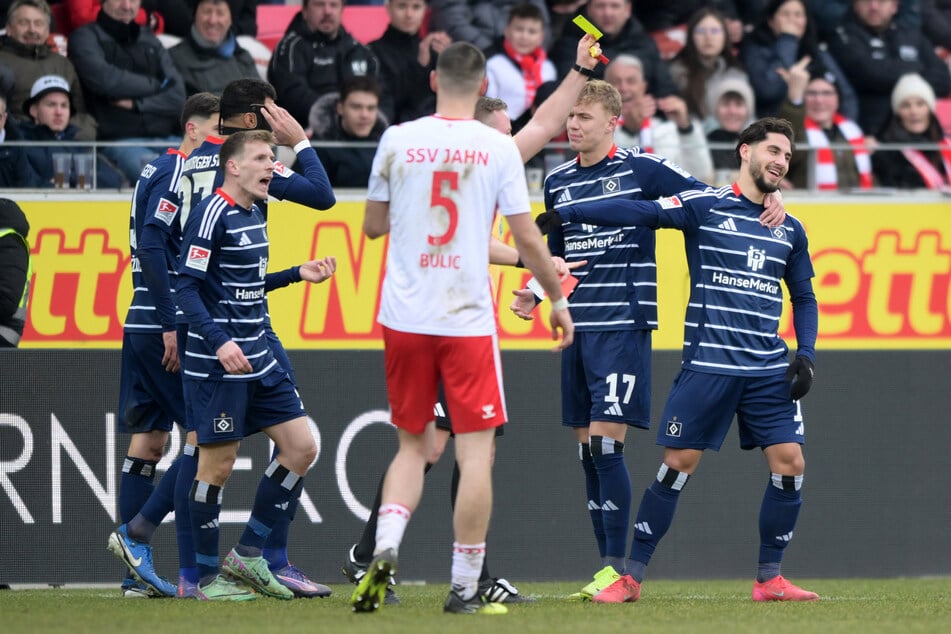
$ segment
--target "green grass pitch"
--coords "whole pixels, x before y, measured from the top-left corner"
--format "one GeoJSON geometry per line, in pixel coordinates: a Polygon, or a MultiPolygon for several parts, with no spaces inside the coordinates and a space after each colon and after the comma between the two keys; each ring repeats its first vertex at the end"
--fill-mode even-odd
{"type": "Polygon", "coordinates": [[[518,583],[522,592],[539,597],[537,604],[512,606],[506,616],[448,615],[440,611],[447,585],[397,586],[402,606],[385,606],[374,614],[352,614],[347,604],[353,585],[333,585],[334,595],[326,599],[285,601],[263,598],[243,604],[215,604],[178,600],[134,600],[121,598],[118,589],[67,589],[11,590],[0,592],[0,630],[5,634],[55,632],[108,634],[112,632],[165,634],[176,632],[246,634],[314,632],[408,632],[415,634],[454,632],[528,633],[533,632],[643,633],[657,632],[666,634],[708,632],[783,634],[897,632],[902,634],[951,632],[951,579],[794,579],[799,584],[820,594],[822,601],[812,604],[777,603],[755,604],[750,600],[751,580],[648,581],[638,603],[604,606],[563,600],[584,583],[518,583]]]}

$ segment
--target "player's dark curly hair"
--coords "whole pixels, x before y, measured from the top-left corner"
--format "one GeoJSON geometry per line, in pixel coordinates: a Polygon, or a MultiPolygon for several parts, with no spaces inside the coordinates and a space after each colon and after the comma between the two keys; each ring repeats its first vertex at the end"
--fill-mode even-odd
{"type": "Polygon", "coordinates": [[[740,147],[743,145],[752,145],[765,140],[770,133],[778,133],[784,135],[789,139],[791,147],[794,145],[794,133],[792,125],[788,120],[774,117],[766,117],[755,121],[740,133],[735,150],[735,156],[738,166],[742,162],[740,154],[740,147]]]}

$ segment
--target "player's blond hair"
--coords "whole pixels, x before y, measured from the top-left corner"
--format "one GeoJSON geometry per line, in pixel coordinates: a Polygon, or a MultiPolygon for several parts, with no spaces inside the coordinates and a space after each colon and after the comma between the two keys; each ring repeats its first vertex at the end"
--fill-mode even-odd
{"type": "Polygon", "coordinates": [[[601,104],[604,109],[612,116],[620,116],[621,110],[621,97],[617,89],[606,81],[600,80],[589,80],[582,89],[575,104],[584,105],[595,103],[601,104]]]}

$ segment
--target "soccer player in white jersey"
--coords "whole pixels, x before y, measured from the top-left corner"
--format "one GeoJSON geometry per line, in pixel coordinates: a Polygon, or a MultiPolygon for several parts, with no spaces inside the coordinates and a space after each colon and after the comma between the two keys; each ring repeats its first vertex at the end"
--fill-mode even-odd
{"type": "Polygon", "coordinates": [[[426,461],[432,453],[435,431],[432,408],[441,379],[456,435],[456,453],[460,468],[459,491],[455,510],[451,588],[443,608],[447,613],[506,613],[503,604],[487,603],[477,590],[492,502],[491,457],[495,428],[506,422],[494,313],[488,271],[488,248],[495,209],[507,218],[521,257],[554,300],[551,321],[553,340],[561,336],[557,351],[571,344],[573,326],[553,263],[532,219],[521,157],[511,138],[488,129],[472,117],[478,97],[485,88],[485,57],[473,44],[454,43],[441,54],[431,80],[437,99],[437,114],[388,129],[380,141],[369,183],[364,230],[371,239],[391,233],[378,320],[383,325],[386,379],[392,420],[398,429],[399,448],[387,472],[379,514],[374,561],[350,598],[354,611],[372,611],[380,607],[391,574],[396,571],[398,550],[411,515],[421,499],[426,461]]]}
{"type": "Polygon", "coordinates": [[[676,228],[682,230],[692,286],[685,319],[682,369],[671,388],[657,433],[657,443],[665,447],[663,462],[654,481],[644,493],[636,516],[634,536],[625,574],[592,598],[599,603],[635,602],[640,596],[640,585],[653,552],[671,524],[682,489],[697,468],[705,449],[718,450],[736,416],[741,449],[761,449],[770,471],[759,513],[759,563],[752,593],[753,601],[817,601],[818,595],[790,583],[780,573],[782,557],[793,535],[802,501],[804,425],[800,402],[812,385],[819,312],[811,281],[814,273],[802,224],[791,215],[778,227],[763,227],[759,221],[766,195],[776,190],[787,172],[792,151],[793,129],[787,120],[768,118],[756,121],[741,133],[736,148],[741,175],[731,187],[689,191],[657,201],[587,201],[552,212],[560,219],[606,226],[632,225],[676,228]],[[789,290],[797,347],[794,362],[787,362],[788,346],[777,333],[783,306],[782,280],[789,290]]]}

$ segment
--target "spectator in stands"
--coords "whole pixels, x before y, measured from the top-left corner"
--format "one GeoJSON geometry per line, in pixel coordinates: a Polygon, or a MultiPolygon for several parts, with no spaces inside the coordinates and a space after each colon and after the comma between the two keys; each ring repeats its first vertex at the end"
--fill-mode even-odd
{"type": "MultiPolygon", "coordinates": [[[[327,141],[360,142],[378,142],[388,124],[378,108],[381,92],[380,84],[372,77],[354,77],[345,81],[338,95],[333,93],[324,96],[315,103],[310,115],[310,126],[314,133],[314,139],[327,141]]],[[[317,147],[317,153],[333,187],[366,188],[377,147],[317,147]]]]}
{"type": "Polygon", "coordinates": [[[873,186],[871,159],[865,135],[856,122],[843,115],[839,110],[839,96],[836,75],[811,66],[812,70],[797,65],[790,69],[788,79],[789,91],[787,99],[780,108],[780,116],[791,122],[799,144],[808,146],[809,151],[796,151],[791,159],[785,182],[794,187],[801,188],[810,187],[821,190],[835,190],[868,189],[873,186]],[[833,149],[834,144],[844,148],[833,149]]]}
{"type": "MultiPolygon", "coordinates": [[[[547,6],[545,0],[431,0],[430,29],[446,32],[452,40],[469,42],[485,51],[498,44],[503,36],[511,8],[527,1],[536,6],[543,15],[545,36],[543,45],[547,50],[552,41],[547,6]]],[[[571,33],[576,45],[578,35],[571,33]]]]}
{"type": "Polygon", "coordinates": [[[566,29],[573,29],[568,32],[576,32],[571,24],[571,20],[581,11],[586,4],[588,0],[546,0],[546,4],[548,9],[552,42],[557,41],[564,33],[566,29]]]}
{"type": "MultiPolygon", "coordinates": [[[[836,30],[843,21],[848,12],[853,0],[807,0],[809,10],[816,22],[820,41],[829,42],[835,35],[836,30]]],[[[894,19],[899,26],[917,30],[921,30],[925,22],[923,18],[924,7],[928,0],[898,0],[898,9],[894,19]]]]}
{"type": "Polygon", "coordinates": [[[737,9],[733,0],[637,0],[634,4],[634,13],[645,29],[653,38],[657,44],[663,59],[670,60],[679,52],[689,39],[687,25],[693,15],[699,10],[704,8],[718,11],[724,18],[724,32],[729,42],[738,43],[743,36],[743,24],[738,18],[737,9]]]}
{"type": "Polygon", "coordinates": [[[380,38],[369,43],[369,47],[380,65],[380,80],[382,91],[380,98],[380,109],[391,124],[403,123],[433,113],[435,109],[435,95],[430,87],[429,74],[435,69],[436,57],[453,41],[445,32],[432,30],[423,37],[419,33],[427,10],[426,0],[388,0],[386,7],[390,23],[380,38]]]}
{"type": "MultiPolygon", "coordinates": [[[[191,25],[191,11],[189,0],[142,0],[134,19],[137,24],[147,27],[155,33],[166,33],[180,37],[187,35],[191,25]]],[[[95,20],[101,8],[101,0],[63,0],[66,4],[69,24],[59,28],[65,34],[69,34],[76,29],[95,20]]]]}
{"type": "MultiPolygon", "coordinates": [[[[76,126],[70,123],[71,101],[70,87],[65,78],[54,75],[40,77],[34,84],[29,97],[23,104],[23,110],[31,120],[20,125],[25,140],[52,142],[61,142],[56,146],[32,146],[26,148],[26,154],[32,168],[39,177],[41,187],[54,187],[54,153],[68,154],[71,161],[74,156],[88,156],[91,179],[93,150],[89,148],[69,143],[75,141],[78,130],[76,126]]],[[[122,184],[122,176],[107,161],[99,160],[96,167],[96,188],[118,189],[122,184]]],[[[79,177],[78,169],[72,169],[68,177],[67,187],[76,187],[79,177]]],[[[91,182],[84,186],[91,187],[91,182]]]]}
{"type": "Polygon", "coordinates": [[[902,188],[948,189],[951,185],[951,139],[945,136],[935,114],[935,95],[930,83],[918,74],[909,74],[900,78],[893,90],[891,97],[891,118],[878,139],[883,144],[901,143],[909,145],[897,151],[880,149],[873,155],[873,170],[881,185],[902,188]],[[938,144],[940,149],[917,149],[914,144],[938,144]]]}
{"type": "Polygon", "coordinates": [[[677,96],[670,96],[656,100],[656,107],[652,107],[652,100],[646,97],[646,86],[641,60],[630,55],[622,54],[611,60],[605,73],[605,80],[616,88],[620,94],[622,102],[621,115],[614,134],[616,144],[625,147],[638,146],[642,151],[662,156],[679,165],[701,181],[709,181],[713,175],[712,161],[704,132],[700,122],[690,118],[684,100],[677,96]],[[663,113],[667,120],[653,116],[657,110],[663,113]]]}
{"type": "MultiPolygon", "coordinates": [[[[632,0],[589,0],[584,13],[605,35],[598,41],[604,55],[611,61],[621,54],[627,54],[637,57],[641,62],[648,93],[656,97],[665,97],[677,93],[666,64],[662,61],[656,44],[647,34],[641,24],[632,14],[632,0]]],[[[564,77],[575,64],[577,43],[579,32],[572,24],[551,49],[551,58],[558,71],[559,77],[564,77]]],[[[593,77],[602,78],[604,71],[602,65],[593,70],[593,77]]]]}
{"type": "Polygon", "coordinates": [[[854,120],[858,116],[859,108],[855,93],[845,74],[831,54],[819,43],[814,22],[810,17],[803,0],[770,0],[760,23],[744,38],[740,48],[740,57],[752,85],[756,101],[756,113],[758,117],[775,116],[788,93],[788,86],[779,70],[787,70],[806,57],[824,71],[834,73],[841,97],[839,110],[846,116],[854,120]]]}
{"type": "Polygon", "coordinates": [[[871,135],[877,135],[889,119],[889,103],[893,88],[901,76],[911,73],[918,73],[928,82],[936,95],[943,97],[951,94],[951,75],[947,66],[936,55],[933,44],[924,36],[921,30],[898,25],[894,19],[899,0],[853,0],[851,8],[829,43],[829,48],[855,88],[861,105],[857,120],[862,129],[871,135]]]}
{"type": "Polygon", "coordinates": [[[22,135],[18,127],[9,114],[7,97],[0,93],[0,188],[29,188],[41,186],[39,177],[32,168],[26,156],[25,148],[21,146],[13,146],[6,143],[8,141],[22,141],[22,135]]]}
{"type": "Polygon", "coordinates": [[[95,22],[81,27],[70,36],[68,52],[80,78],[91,111],[99,123],[99,140],[143,142],[138,146],[110,146],[102,150],[116,165],[130,183],[135,183],[143,165],[169,147],[180,143],[179,118],[185,99],[184,82],[167,51],[149,29],[138,25],[133,20],[139,9],[140,0],[105,0],[95,22]]]}
{"type": "Polygon", "coordinates": [[[509,21],[505,29],[500,51],[488,57],[486,64],[487,88],[484,96],[502,99],[508,106],[509,117],[516,119],[532,106],[537,89],[544,83],[557,80],[556,70],[542,46],[544,18],[536,5],[525,3],[512,7],[509,14],[509,21]]]}
{"type": "Polygon", "coordinates": [[[338,91],[343,82],[351,77],[364,76],[379,77],[379,62],[369,49],[354,39],[342,25],[343,0],[304,0],[301,12],[294,16],[284,36],[277,46],[268,68],[268,78],[275,88],[280,102],[302,126],[306,126],[312,105],[323,95],[338,91]]]}
{"type": "Polygon", "coordinates": [[[943,48],[946,54],[951,54],[951,0],[921,0],[922,26],[925,36],[936,46],[943,48]]]}
{"type": "Polygon", "coordinates": [[[169,49],[169,54],[184,79],[187,97],[202,91],[218,95],[231,80],[243,78],[259,78],[258,72],[252,55],[239,44],[232,27],[231,10],[227,0],[196,0],[194,22],[189,33],[180,43],[169,49]]]}
{"type": "Polygon", "coordinates": [[[714,105],[710,98],[719,83],[729,79],[748,82],[748,76],[734,54],[728,39],[727,25],[723,14],[712,8],[702,8],[692,15],[687,25],[687,38],[685,46],[670,63],[670,72],[679,94],[686,102],[690,115],[704,122],[712,118],[714,105]]]}
{"type": "Polygon", "coordinates": [[[36,80],[47,75],[57,75],[65,78],[69,84],[73,103],[73,117],[71,122],[79,129],[77,140],[93,141],[97,137],[97,122],[87,110],[78,75],[72,63],[49,46],[50,26],[51,15],[49,6],[45,0],[14,0],[7,15],[6,34],[0,37],[0,64],[5,64],[13,70],[15,81],[13,91],[9,94],[10,102],[17,105],[12,114],[18,121],[28,119],[19,109],[19,105],[29,98],[31,89],[36,80]]]}
{"type": "Polygon", "coordinates": [[[714,177],[712,184],[719,186],[728,185],[735,181],[739,172],[735,149],[739,135],[754,118],[754,103],[752,90],[748,83],[734,79],[729,79],[720,83],[711,97],[714,121],[707,135],[708,141],[712,144],[722,144],[721,148],[710,148],[714,167],[714,177]]]}

